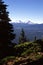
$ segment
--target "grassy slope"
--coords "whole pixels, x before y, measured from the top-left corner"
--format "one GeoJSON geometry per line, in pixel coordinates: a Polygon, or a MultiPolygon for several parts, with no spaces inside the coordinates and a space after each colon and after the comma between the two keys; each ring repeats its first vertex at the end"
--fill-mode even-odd
{"type": "MultiPolygon", "coordinates": [[[[8,59],[12,59],[16,62],[13,63],[17,62],[15,63],[20,63],[18,62],[22,63],[22,62],[25,63],[26,63],[28,59],[30,63],[31,62],[39,59],[42,57],[43,57],[43,56],[40,51],[41,51],[41,47],[40,44],[32,42],[24,42],[26,43],[22,43],[15,46],[13,47],[16,49],[17,57],[11,56],[3,59],[2,62],[4,61],[8,61],[8,59]],[[18,56],[19,56],[19,57],[18,58],[18,56]],[[25,62],[23,62],[23,61],[24,61],[25,62]]],[[[25,65],[25,64],[24,63],[24,65],[25,65]]]]}
{"type": "Polygon", "coordinates": [[[22,43],[15,46],[15,47],[17,50],[18,54],[22,55],[20,56],[29,55],[31,53],[36,53],[41,51],[41,47],[38,43],[30,42],[24,42],[26,43],[22,43]]]}

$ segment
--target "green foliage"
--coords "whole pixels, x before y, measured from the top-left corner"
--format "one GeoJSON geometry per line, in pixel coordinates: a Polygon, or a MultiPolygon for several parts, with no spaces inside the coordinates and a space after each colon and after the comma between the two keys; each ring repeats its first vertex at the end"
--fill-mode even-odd
{"type": "Polygon", "coordinates": [[[43,56],[38,54],[34,57],[37,59],[39,59],[43,56]]]}
{"type": "Polygon", "coordinates": [[[34,43],[39,43],[37,44],[41,46],[41,50],[43,53],[43,40],[41,39],[37,39],[39,40],[34,41],[34,43]]]}
{"type": "Polygon", "coordinates": [[[0,63],[6,62],[11,59],[15,59],[15,56],[8,56],[4,58],[3,58],[0,63]]]}
{"type": "Polygon", "coordinates": [[[9,56],[3,59],[2,59],[1,63],[8,61],[9,59],[13,59],[16,60],[16,57],[18,59],[17,62],[19,61],[19,57],[25,58],[25,60],[28,56],[28,59],[31,59],[31,61],[37,60],[41,58],[42,56],[40,52],[41,52],[41,48],[40,44],[32,42],[24,42],[26,43],[21,44],[23,43],[15,45],[14,48],[15,50],[14,51],[16,55],[17,56],[9,56]]]}
{"type": "Polygon", "coordinates": [[[16,45],[15,48],[17,48],[15,49],[19,51],[17,51],[18,53],[18,54],[22,56],[27,55],[31,53],[36,53],[41,51],[41,47],[40,44],[32,42],[24,42],[26,43],[16,45]]]}

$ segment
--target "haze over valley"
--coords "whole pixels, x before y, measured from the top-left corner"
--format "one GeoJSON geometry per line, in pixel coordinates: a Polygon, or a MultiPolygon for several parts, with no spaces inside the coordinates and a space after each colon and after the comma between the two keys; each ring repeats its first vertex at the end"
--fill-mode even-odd
{"type": "Polygon", "coordinates": [[[19,23],[12,23],[14,30],[14,31],[16,34],[15,42],[18,42],[21,31],[22,27],[24,29],[26,37],[27,37],[27,40],[33,41],[36,35],[37,40],[38,39],[42,39],[43,37],[43,24],[35,24],[30,21],[29,20],[26,24],[24,21],[24,23],[21,21],[17,22],[19,23]]]}

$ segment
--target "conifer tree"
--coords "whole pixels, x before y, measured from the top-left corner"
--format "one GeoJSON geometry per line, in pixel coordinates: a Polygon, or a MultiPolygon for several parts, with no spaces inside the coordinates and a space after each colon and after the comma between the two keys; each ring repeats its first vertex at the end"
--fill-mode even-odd
{"type": "Polygon", "coordinates": [[[5,47],[9,45],[9,44],[13,42],[11,41],[15,38],[15,34],[13,34],[13,28],[11,23],[8,23],[11,21],[8,14],[10,13],[8,12],[7,11],[7,5],[1,0],[0,1],[0,45],[5,47]]]}
{"type": "Polygon", "coordinates": [[[21,33],[19,39],[19,43],[23,43],[27,41],[26,38],[24,30],[22,28],[21,33]]]}
{"type": "Polygon", "coordinates": [[[35,42],[37,39],[35,35],[34,40],[35,42]]]}

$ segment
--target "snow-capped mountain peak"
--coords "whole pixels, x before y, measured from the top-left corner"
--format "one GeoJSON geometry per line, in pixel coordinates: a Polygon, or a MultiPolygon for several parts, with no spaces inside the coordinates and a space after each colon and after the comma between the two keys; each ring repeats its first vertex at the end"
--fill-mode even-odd
{"type": "Polygon", "coordinates": [[[15,23],[20,23],[31,24],[35,24],[33,22],[29,21],[25,22],[27,21],[16,20],[15,23]]]}
{"type": "Polygon", "coordinates": [[[35,24],[33,22],[29,21],[26,22],[29,24],[35,24]]]}

